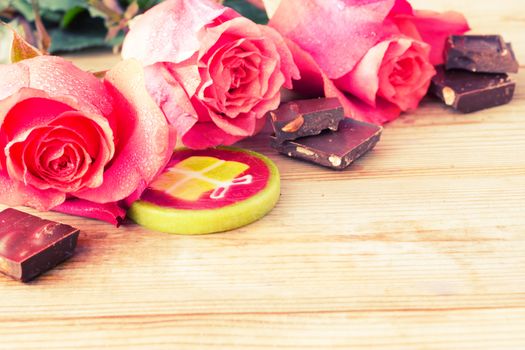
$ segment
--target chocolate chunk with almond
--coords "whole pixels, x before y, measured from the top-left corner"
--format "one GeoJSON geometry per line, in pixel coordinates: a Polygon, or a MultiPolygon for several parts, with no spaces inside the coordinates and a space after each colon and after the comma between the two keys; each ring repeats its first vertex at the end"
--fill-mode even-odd
{"type": "Polygon", "coordinates": [[[511,101],[515,90],[515,82],[505,74],[474,73],[462,70],[445,70],[443,66],[436,67],[437,73],[432,80],[430,92],[442,100],[447,105],[463,113],[468,113],[488,108],[505,104],[511,101]]]}
{"type": "Polygon", "coordinates": [[[341,170],[345,168],[372,149],[379,140],[382,131],[382,127],[372,124],[362,122],[350,119],[345,119],[339,123],[338,131],[325,130],[319,135],[300,138],[282,143],[277,141],[277,137],[271,136],[272,147],[281,153],[293,158],[297,158],[334,169],[341,170]]]}
{"type": "Polygon", "coordinates": [[[275,142],[280,143],[289,140],[294,140],[301,137],[316,135],[327,129],[333,130],[337,130],[339,122],[344,118],[344,112],[342,107],[337,98],[317,98],[319,99],[298,100],[282,104],[278,109],[269,113],[271,122],[275,135],[275,142]]]}

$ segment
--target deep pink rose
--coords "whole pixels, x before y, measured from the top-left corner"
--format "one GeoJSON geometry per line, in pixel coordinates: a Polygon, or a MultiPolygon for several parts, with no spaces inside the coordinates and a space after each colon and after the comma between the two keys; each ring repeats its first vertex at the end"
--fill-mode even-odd
{"type": "Polygon", "coordinates": [[[280,35],[273,29],[255,24],[234,11],[207,0],[168,0],[156,6],[134,21],[124,43],[122,54],[124,58],[137,58],[145,67],[148,90],[163,111],[185,145],[192,148],[204,148],[222,144],[228,145],[248,136],[252,136],[262,128],[265,120],[264,116],[267,111],[277,108],[280,101],[280,87],[291,87],[291,79],[300,77],[289,51],[280,35]]]}
{"type": "Polygon", "coordinates": [[[174,141],[170,137],[166,119],[147,93],[140,63],[131,61],[123,62],[107,73],[104,82],[59,57],[41,56],[15,64],[0,66],[0,172],[0,202],[11,206],[26,205],[41,210],[54,209],[104,219],[114,223],[124,212],[116,203],[127,198],[134,199],[164,166],[169,158],[174,141]]]}
{"type": "Polygon", "coordinates": [[[431,64],[430,55],[443,49],[440,42],[448,35],[464,31],[466,23],[461,15],[445,20],[437,16],[422,17],[420,12],[414,11],[406,0],[288,0],[284,1],[264,0],[265,4],[275,10],[269,24],[285,36],[301,74],[301,80],[294,83],[294,89],[309,96],[322,95],[339,98],[348,117],[380,124],[396,118],[402,111],[414,109],[426,92],[431,78],[435,72],[431,64]],[[431,27],[445,25],[438,30],[431,27]]]}

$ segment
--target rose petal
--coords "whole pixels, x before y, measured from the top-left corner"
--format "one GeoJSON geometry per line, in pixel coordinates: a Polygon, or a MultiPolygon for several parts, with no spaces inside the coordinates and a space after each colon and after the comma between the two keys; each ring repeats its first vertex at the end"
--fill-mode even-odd
{"type": "Polygon", "coordinates": [[[269,24],[284,36],[292,40],[313,57],[321,69],[332,79],[336,79],[351,71],[365,53],[386,35],[391,33],[393,29],[383,22],[396,4],[396,0],[347,0],[343,2],[339,0],[288,0],[281,3],[269,24]],[[326,19],[330,19],[330,25],[326,24],[326,19]]]}
{"type": "Polygon", "coordinates": [[[54,211],[72,215],[96,219],[105,221],[118,227],[123,221],[127,211],[121,207],[116,203],[103,203],[105,204],[96,203],[81,199],[75,198],[70,198],[61,204],[53,208],[54,211]]]}
{"type": "Polygon", "coordinates": [[[352,71],[334,82],[337,86],[337,87],[344,91],[352,94],[371,106],[375,106],[377,92],[379,88],[379,76],[378,76],[384,56],[391,44],[391,41],[384,41],[379,43],[370,49],[352,71]]]}
{"type": "Polygon", "coordinates": [[[61,203],[65,200],[65,194],[59,191],[53,190],[38,190],[31,186],[25,186],[22,182],[12,181],[5,172],[0,171],[0,203],[12,206],[29,206],[41,211],[45,211],[50,209],[61,203]]]}
{"type": "Polygon", "coordinates": [[[179,63],[193,56],[201,46],[200,38],[201,30],[208,24],[225,12],[224,8],[210,1],[192,0],[167,0],[154,7],[141,16],[134,19],[131,24],[131,28],[124,41],[122,52],[123,58],[136,58],[145,65],[150,65],[160,62],[168,62],[179,63]]]}
{"type": "MultiPolygon", "coordinates": [[[[182,140],[185,145],[193,149],[203,149],[220,145],[231,145],[245,138],[244,136],[238,136],[232,135],[219,128],[212,122],[208,122],[206,123],[198,123],[184,136],[182,140]]],[[[266,118],[259,118],[255,122],[254,134],[258,133],[264,126],[266,118]]]]}
{"type": "Polygon", "coordinates": [[[116,134],[120,136],[113,161],[105,171],[103,184],[99,187],[73,194],[77,197],[99,203],[115,202],[123,199],[131,194],[140,186],[149,183],[166,164],[170,158],[176,140],[171,137],[167,122],[162,112],[148,94],[145,85],[143,69],[137,61],[127,60],[120,63],[107,73],[105,83],[109,94],[113,97],[114,105],[114,113],[121,115],[115,120],[120,120],[121,124],[117,125],[116,134]]]}
{"type": "Polygon", "coordinates": [[[285,80],[284,87],[290,89],[291,89],[293,84],[291,79],[296,80],[300,79],[300,74],[299,70],[294,61],[291,53],[283,38],[277,31],[270,27],[266,26],[260,26],[261,31],[267,36],[271,38],[275,44],[280,57],[280,71],[284,74],[285,80]]]}
{"type": "Polygon", "coordinates": [[[17,64],[27,67],[29,71],[30,79],[29,87],[45,91],[48,95],[53,97],[64,96],[75,99],[80,111],[101,115],[109,115],[112,109],[111,102],[107,97],[105,89],[101,81],[92,74],[84,71],[75,66],[70,62],[62,58],[55,56],[39,56],[32,59],[22,61],[17,64]]]}
{"type": "Polygon", "coordinates": [[[248,113],[242,114],[234,118],[222,117],[222,116],[212,112],[210,115],[213,122],[221,129],[227,133],[236,136],[246,137],[247,136],[252,136],[255,130],[256,122],[256,118],[252,113],[248,113]]]}
{"type": "Polygon", "coordinates": [[[0,80],[0,101],[14,94],[19,90],[24,87],[29,87],[29,70],[26,66],[19,64],[12,65],[2,64],[0,67],[0,77],[2,77],[0,80]]]}
{"type": "Polygon", "coordinates": [[[431,46],[430,61],[433,65],[443,64],[444,60],[443,53],[447,36],[463,34],[470,29],[466,19],[461,13],[451,11],[442,13],[431,11],[415,11],[414,16],[408,15],[398,15],[393,18],[402,33],[415,39],[421,39],[431,46]]]}
{"type": "MultiPolygon", "coordinates": [[[[184,89],[180,81],[184,81],[187,84],[192,81],[199,81],[198,71],[196,66],[181,66],[168,70],[167,64],[157,64],[144,68],[144,72],[146,79],[146,88],[156,103],[162,110],[170,124],[181,138],[198,120],[197,114],[191,103],[187,85],[184,89]],[[193,72],[196,71],[196,78],[193,72]]],[[[190,88],[190,92],[194,89],[190,88]]]]}

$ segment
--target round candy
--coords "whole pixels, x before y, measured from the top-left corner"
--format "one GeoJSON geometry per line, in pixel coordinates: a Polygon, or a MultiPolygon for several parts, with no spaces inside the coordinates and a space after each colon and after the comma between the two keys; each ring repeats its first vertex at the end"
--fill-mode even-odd
{"type": "Polygon", "coordinates": [[[180,234],[202,234],[218,232],[234,229],[256,221],[268,213],[277,203],[280,193],[280,181],[278,169],[270,159],[255,152],[227,147],[221,147],[213,149],[199,150],[180,149],[175,151],[165,170],[143,193],[140,200],[133,203],[127,215],[138,224],[157,231],[180,234]]]}

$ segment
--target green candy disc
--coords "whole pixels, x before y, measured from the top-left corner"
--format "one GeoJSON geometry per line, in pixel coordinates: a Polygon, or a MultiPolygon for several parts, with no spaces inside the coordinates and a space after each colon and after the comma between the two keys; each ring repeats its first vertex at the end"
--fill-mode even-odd
{"type": "Polygon", "coordinates": [[[138,224],[153,230],[177,234],[205,234],[226,231],[247,225],[265,216],[277,203],[280,193],[280,180],[278,168],[270,159],[256,152],[228,147],[221,147],[213,149],[199,150],[180,149],[175,151],[165,170],[143,193],[140,200],[134,202],[127,215],[138,224]]]}

